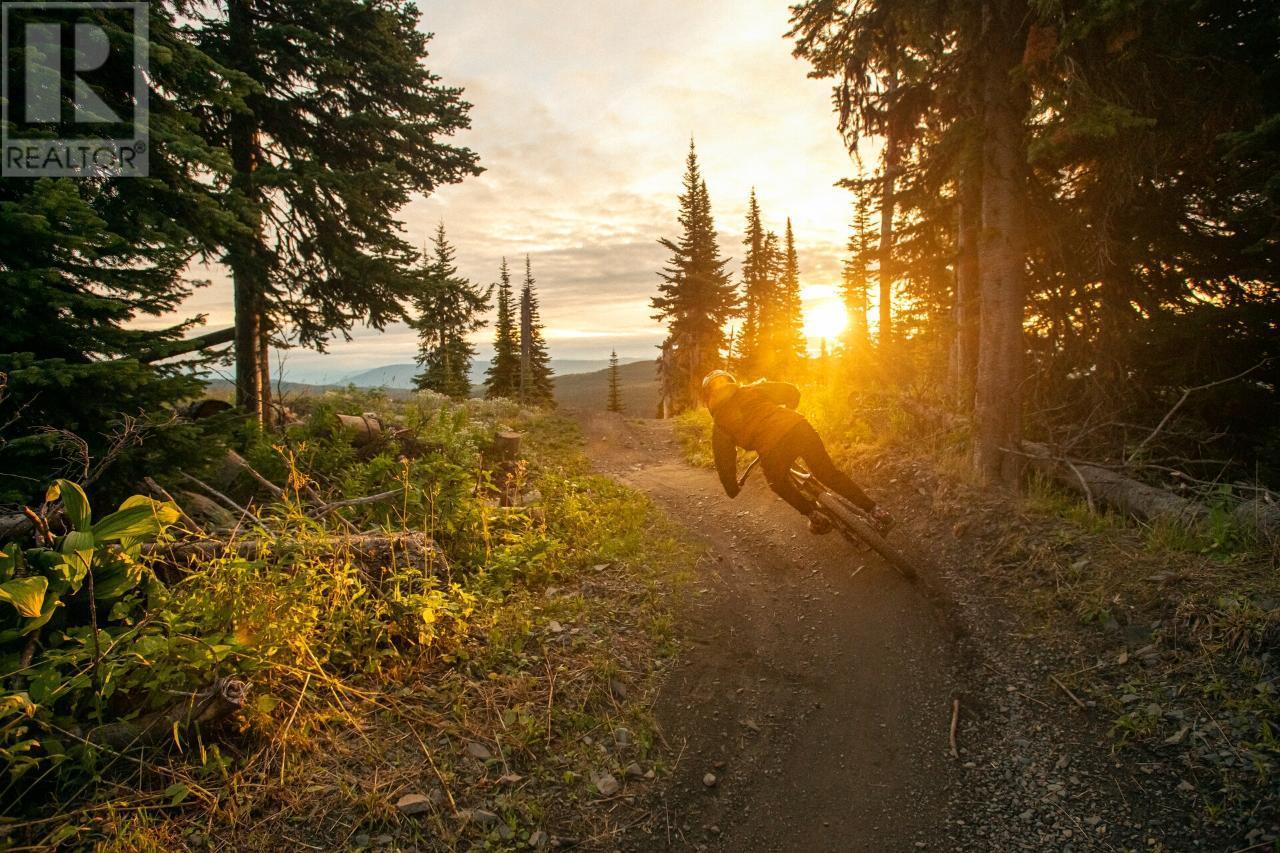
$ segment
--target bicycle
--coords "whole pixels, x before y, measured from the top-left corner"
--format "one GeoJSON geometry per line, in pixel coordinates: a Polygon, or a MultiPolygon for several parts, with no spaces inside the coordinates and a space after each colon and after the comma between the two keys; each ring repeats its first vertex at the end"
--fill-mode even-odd
{"type": "MultiPolygon", "coordinates": [[[[826,519],[851,543],[869,547],[885,560],[908,581],[916,582],[919,578],[914,562],[893,546],[877,531],[866,513],[849,501],[824,487],[815,477],[800,466],[791,467],[790,474],[793,482],[800,491],[816,503],[826,519]]],[[[762,460],[757,456],[748,466],[738,480],[739,487],[744,486],[749,476],[762,460]]]]}

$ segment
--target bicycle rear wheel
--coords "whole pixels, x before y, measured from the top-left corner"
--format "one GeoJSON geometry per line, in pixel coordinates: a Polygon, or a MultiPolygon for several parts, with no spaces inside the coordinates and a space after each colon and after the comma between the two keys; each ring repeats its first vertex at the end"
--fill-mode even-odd
{"type": "Polygon", "coordinates": [[[840,497],[822,488],[815,496],[819,505],[832,519],[846,537],[866,544],[908,580],[914,581],[918,579],[918,573],[914,562],[896,548],[888,543],[862,516],[859,512],[852,508],[840,497]]]}

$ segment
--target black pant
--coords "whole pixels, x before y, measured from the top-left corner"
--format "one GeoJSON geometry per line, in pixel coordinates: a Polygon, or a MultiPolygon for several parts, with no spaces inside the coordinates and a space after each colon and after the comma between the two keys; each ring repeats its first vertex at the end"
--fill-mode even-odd
{"type": "Polygon", "coordinates": [[[800,492],[789,476],[790,469],[797,458],[803,459],[805,466],[822,485],[868,512],[877,506],[850,478],[836,467],[816,430],[807,421],[794,426],[779,443],[761,456],[761,466],[767,481],[774,492],[804,515],[810,514],[815,507],[814,502],[800,492]]]}

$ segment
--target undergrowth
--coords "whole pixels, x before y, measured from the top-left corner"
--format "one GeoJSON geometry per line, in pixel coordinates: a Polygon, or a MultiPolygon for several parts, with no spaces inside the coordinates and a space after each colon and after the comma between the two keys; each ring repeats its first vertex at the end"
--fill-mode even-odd
{"type": "MultiPolygon", "coordinates": [[[[1059,673],[1062,681],[1101,709],[1119,753],[1152,771],[1174,772],[1182,807],[1251,844],[1280,818],[1280,586],[1275,551],[1238,528],[1226,506],[1212,508],[1207,522],[1194,527],[1170,522],[1143,525],[1113,513],[1092,510],[1085,501],[1035,477],[1020,500],[990,494],[977,487],[967,462],[967,429],[919,416],[899,395],[882,393],[870,382],[805,385],[800,409],[822,433],[834,458],[857,476],[880,467],[873,489],[892,490],[888,477],[920,487],[922,461],[930,471],[924,496],[931,527],[954,530],[942,543],[964,536],[969,556],[958,557],[983,574],[998,598],[1020,612],[1034,635],[1069,635],[1090,657],[1059,673]],[[976,544],[965,533],[976,520],[988,522],[976,544]]],[[[711,419],[703,412],[681,415],[675,427],[687,460],[707,464],[711,419]]]]}
{"type": "MultiPolygon", "coordinates": [[[[399,405],[375,395],[346,393],[305,401],[304,421],[280,434],[242,436],[243,456],[283,492],[273,496],[242,472],[200,471],[199,476],[248,512],[220,531],[218,517],[179,520],[166,502],[145,504],[165,523],[143,532],[157,544],[100,542],[104,562],[125,561],[136,582],[109,598],[80,588],[63,590],[63,601],[36,631],[0,642],[0,745],[10,770],[0,807],[0,848],[106,844],[135,849],[259,849],[283,843],[302,848],[402,846],[453,850],[466,839],[500,849],[561,837],[606,839],[616,830],[620,811],[586,807],[587,802],[620,801],[664,769],[644,707],[653,676],[672,649],[670,605],[691,552],[664,517],[639,494],[586,472],[575,427],[564,419],[502,403],[452,404],[426,393],[399,405]],[[207,727],[174,725],[150,744],[142,733],[122,743],[101,733],[128,733],[212,684],[247,683],[250,700],[228,722],[207,727]],[[516,471],[520,507],[498,506],[487,447],[499,427],[523,431],[526,459],[516,471]],[[388,430],[383,443],[361,451],[336,425],[337,412],[379,411],[388,430]],[[431,537],[426,549],[391,549],[372,565],[355,541],[416,533],[431,537]],[[204,538],[219,542],[211,558],[179,567],[164,556],[171,542],[204,538]],[[388,492],[392,498],[317,514],[316,502],[388,492]]],[[[166,483],[186,509],[193,481],[166,483]]],[[[73,551],[60,536],[54,552],[73,551]]]]}

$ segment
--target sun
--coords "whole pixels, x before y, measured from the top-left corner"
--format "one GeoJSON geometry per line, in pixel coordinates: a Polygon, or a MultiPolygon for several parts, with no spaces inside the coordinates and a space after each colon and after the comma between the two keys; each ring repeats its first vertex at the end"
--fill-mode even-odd
{"type": "Polygon", "coordinates": [[[819,341],[824,339],[833,344],[841,337],[848,325],[848,315],[842,301],[832,287],[814,286],[801,295],[804,300],[804,315],[803,332],[810,345],[816,347],[819,341]]]}

